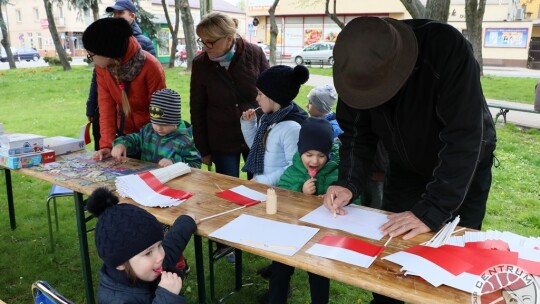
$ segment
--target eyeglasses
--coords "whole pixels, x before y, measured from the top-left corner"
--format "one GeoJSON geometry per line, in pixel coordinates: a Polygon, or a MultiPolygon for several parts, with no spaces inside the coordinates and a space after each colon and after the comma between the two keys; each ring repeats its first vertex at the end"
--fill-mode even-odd
{"type": "Polygon", "coordinates": [[[97,55],[95,54],[90,55],[89,52],[86,57],[87,57],[87,62],[89,62],[89,63],[94,61],[93,58],[93,57],[97,55]]]}
{"type": "Polygon", "coordinates": [[[220,40],[226,37],[221,37],[213,41],[204,41],[200,38],[199,37],[196,41],[201,48],[204,46],[205,47],[209,49],[211,49],[213,48],[215,43],[216,43],[220,40]]]}

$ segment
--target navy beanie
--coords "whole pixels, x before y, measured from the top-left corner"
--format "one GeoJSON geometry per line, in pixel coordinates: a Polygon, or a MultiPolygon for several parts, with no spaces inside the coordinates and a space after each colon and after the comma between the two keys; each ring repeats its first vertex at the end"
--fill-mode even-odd
{"type": "Polygon", "coordinates": [[[111,58],[122,58],[126,52],[129,45],[129,39],[133,34],[133,30],[127,21],[122,18],[103,18],[97,20],[88,26],[82,36],[84,48],[94,54],[111,58]]]}
{"type": "Polygon", "coordinates": [[[155,217],[145,210],[136,206],[129,204],[118,204],[118,198],[109,190],[105,188],[98,188],[89,196],[87,206],[88,210],[98,218],[95,230],[95,242],[98,253],[101,258],[108,267],[115,268],[123,264],[133,257],[157,242],[163,240],[163,233],[162,226],[155,217]]]}
{"type": "Polygon", "coordinates": [[[300,155],[310,150],[315,150],[325,154],[329,160],[329,156],[333,143],[333,127],[327,120],[319,118],[310,117],[302,123],[299,135],[298,147],[298,151],[300,155]]]}
{"type": "Polygon", "coordinates": [[[167,88],[154,92],[152,95],[150,105],[150,119],[152,123],[162,125],[179,125],[181,117],[181,96],[175,91],[167,88]]]}
{"type": "Polygon", "coordinates": [[[265,95],[282,106],[283,107],[287,107],[298,94],[301,85],[305,83],[309,78],[309,71],[304,65],[298,65],[293,68],[283,65],[275,65],[261,73],[258,77],[256,84],[257,88],[265,95]]]}

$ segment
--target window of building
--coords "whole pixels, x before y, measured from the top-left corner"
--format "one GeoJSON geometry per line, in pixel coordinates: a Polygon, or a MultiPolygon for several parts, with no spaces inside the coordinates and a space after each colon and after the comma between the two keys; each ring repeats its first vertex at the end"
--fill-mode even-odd
{"type": "Polygon", "coordinates": [[[27,33],[29,44],[30,47],[33,48],[34,48],[33,34],[31,33],[27,33]]]}
{"type": "Polygon", "coordinates": [[[60,18],[64,18],[63,9],[62,7],[58,7],[58,17],[60,18]]]}
{"type": "Polygon", "coordinates": [[[22,17],[20,9],[17,9],[16,12],[16,21],[18,22],[22,22],[22,17]]]}
{"type": "Polygon", "coordinates": [[[36,33],[37,43],[38,50],[39,49],[43,49],[43,43],[41,33],[36,33]]]}
{"type": "Polygon", "coordinates": [[[34,21],[39,21],[39,12],[38,8],[33,8],[33,13],[34,21]]]}

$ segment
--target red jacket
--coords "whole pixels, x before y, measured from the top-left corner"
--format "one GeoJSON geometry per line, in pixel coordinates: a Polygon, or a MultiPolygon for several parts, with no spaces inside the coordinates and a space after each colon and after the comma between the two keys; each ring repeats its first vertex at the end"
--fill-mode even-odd
{"type": "MultiPolygon", "coordinates": [[[[166,87],[164,70],[158,60],[148,52],[144,51],[146,56],[145,62],[140,72],[130,84],[129,88],[128,97],[131,107],[131,112],[129,116],[125,117],[124,128],[124,134],[128,134],[135,133],[146,124],[150,122],[149,107],[152,93],[166,87]]],[[[96,72],[98,87],[98,102],[100,117],[100,131],[101,135],[100,144],[100,148],[111,148],[113,141],[116,137],[117,126],[120,126],[120,116],[122,109],[122,92],[113,77],[107,69],[96,66],[96,72]]],[[[122,63],[125,63],[135,55],[141,47],[135,38],[131,36],[126,53],[122,59],[122,63]]]]}

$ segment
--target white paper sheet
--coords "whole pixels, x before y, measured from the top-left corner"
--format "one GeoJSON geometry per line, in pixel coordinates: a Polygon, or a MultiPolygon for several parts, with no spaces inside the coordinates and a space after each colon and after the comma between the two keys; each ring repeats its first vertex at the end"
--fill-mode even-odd
{"type": "Polygon", "coordinates": [[[266,201],[266,195],[260,192],[251,189],[242,185],[229,189],[229,190],[241,195],[257,201],[262,201],[260,202],[266,201]]]}
{"type": "Polygon", "coordinates": [[[377,240],[382,239],[383,235],[379,229],[379,228],[389,220],[385,214],[350,206],[344,207],[344,209],[349,213],[346,215],[339,215],[335,217],[333,215],[326,207],[321,206],[300,219],[302,221],[325,227],[345,231],[357,235],[377,240]]]}
{"type": "Polygon", "coordinates": [[[321,244],[316,244],[306,251],[306,253],[331,259],[344,262],[350,264],[365,268],[369,268],[371,264],[375,261],[375,257],[370,256],[366,255],[344,248],[329,246],[321,244]]]}
{"type": "Polygon", "coordinates": [[[319,229],[310,227],[284,223],[243,214],[238,217],[209,235],[211,237],[229,241],[289,256],[293,255],[299,250],[317,233],[319,229]]]}

